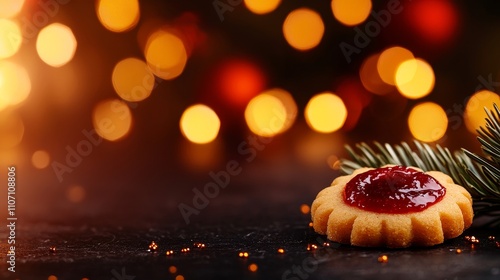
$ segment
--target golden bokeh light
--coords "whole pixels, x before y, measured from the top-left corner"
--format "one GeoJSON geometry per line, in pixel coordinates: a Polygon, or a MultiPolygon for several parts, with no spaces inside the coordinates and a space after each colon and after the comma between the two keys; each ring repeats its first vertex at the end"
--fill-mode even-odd
{"type": "Polygon", "coordinates": [[[283,132],[287,121],[287,110],[284,104],[279,98],[272,95],[263,93],[256,96],[248,103],[244,113],[246,122],[248,127],[254,134],[265,137],[272,137],[283,132]]]}
{"type": "Polygon", "coordinates": [[[403,61],[397,69],[395,79],[396,86],[399,92],[404,96],[410,99],[419,99],[429,94],[434,89],[435,79],[433,68],[425,61],[417,58],[403,61]]]}
{"type": "Polygon", "coordinates": [[[318,132],[325,133],[330,133],[339,130],[345,123],[347,116],[347,110],[345,105],[341,98],[330,92],[326,92],[315,95],[311,98],[307,104],[305,110],[305,119],[310,128],[318,132]]]}
{"type": "Polygon", "coordinates": [[[321,42],[325,29],[323,21],[318,13],[310,9],[304,8],[300,8],[291,12],[286,18],[283,25],[283,33],[286,40],[293,48],[302,51],[307,51],[317,46],[321,42]]]}
{"type": "Polygon", "coordinates": [[[155,75],[165,80],[173,79],[179,76],[183,71],[187,62],[187,53],[183,41],[177,36],[169,32],[162,30],[160,30],[153,33],[148,39],[145,50],[145,55],[147,63],[155,75]]]}
{"type": "Polygon", "coordinates": [[[99,20],[104,27],[109,30],[113,32],[122,32],[127,31],[131,29],[136,26],[139,20],[140,16],[140,9],[138,0],[123,0],[119,1],[111,0],[98,0],[96,8],[99,20]]]}
{"type": "Polygon", "coordinates": [[[155,78],[152,72],[144,61],[136,58],[126,58],[117,63],[113,69],[112,78],[112,83],[115,90],[122,99],[133,102],[141,101],[150,96],[155,84],[155,78]]]}
{"type": "Polygon", "coordinates": [[[83,201],[85,199],[86,193],[85,189],[81,186],[77,185],[72,185],[67,189],[66,196],[69,201],[73,203],[79,203],[83,201]]]}
{"type": "Polygon", "coordinates": [[[12,56],[17,53],[21,46],[22,40],[22,35],[21,30],[18,24],[13,21],[6,19],[0,19],[0,59],[7,58],[12,56]]]}
{"type": "Polygon", "coordinates": [[[129,108],[125,102],[117,99],[109,99],[99,102],[94,108],[92,117],[94,129],[103,138],[110,141],[115,141],[123,138],[128,134],[132,126],[132,116],[129,108]]]}
{"type": "Polygon", "coordinates": [[[379,54],[373,54],[364,60],[360,68],[359,76],[362,84],[364,88],[370,92],[380,95],[384,95],[392,91],[394,87],[384,82],[380,76],[377,70],[377,65],[379,58],[379,54]]]}
{"type": "Polygon", "coordinates": [[[29,76],[26,70],[21,66],[17,64],[7,61],[0,61],[0,111],[8,106],[19,104],[24,101],[28,96],[31,90],[31,81],[29,76]]]}
{"type": "Polygon", "coordinates": [[[0,113],[0,149],[9,149],[14,147],[18,145],[22,141],[24,134],[25,130],[24,123],[20,116],[14,112],[9,110],[10,111],[5,111],[0,113]]]}
{"type": "Polygon", "coordinates": [[[269,13],[273,11],[280,5],[281,1],[282,0],[244,0],[245,5],[247,9],[256,14],[264,14],[269,13]]]}
{"type": "Polygon", "coordinates": [[[61,67],[73,59],[77,46],[77,41],[72,31],[68,26],[58,23],[53,23],[43,28],[38,35],[36,43],[36,47],[39,57],[47,64],[54,67],[61,67]]]}
{"type": "Polygon", "coordinates": [[[10,18],[16,16],[22,10],[25,0],[0,0],[0,18],[10,18]]]}
{"type": "Polygon", "coordinates": [[[31,161],[34,167],[38,169],[43,169],[47,167],[49,165],[50,161],[50,156],[48,152],[44,150],[38,150],[34,152],[32,156],[31,161]]]}
{"type": "Polygon", "coordinates": [[[468,130],[473,133],[477,134],[476,130],[481,127],[485,127],[486,123],[486,119],[487,115],[484,108],[490,110],[494,109],[493,105],[494,103],[500,106],[500,96],[493,92],[486,90],[480,90],[472,95],[472,97],[468,101],[464,113],[464,118],[465,124],[468,130]]]}
{"type": "Polygon", "coordinates": [[[334,17],[341,23],[347,26],[354,26],[359,24],[365,21],[368,17],[371,11],[372,7],[372,0],[331,0],[331,7],[334,17]]]}
{"type": "Polygon", "coordinates": [[[395,46],[386,49],[381,53],[378,59],[377,66],[378,73],[381,79],[386,83],[392,85],[396,85],[395,80],[396,72],[398,68],[404,61],[414,59],[413,53],[409,50],[399,46],[395,46]]]}
{"type": "Polygon", "coordinates": [[[410,112],[408,119],[408,124],[410,131],[415,139],[425,142],[433,142],[442,138],[446,132],[448,124],[448,118],[443,108],[438,104],[431,102],[426,102],[416,105],[410,112]]]}
{"type": "Polygon", "coordinates": [[[197,104],[191,106],[185,110],[181,117],[180,122],[180,126],[182,134],[190,141],[194,143],[200,144],[204,144],[209,143],[215,140],[218,135],[220,128],[221,123],[219,118],[215,112],[209,107],[205,105],[201,104],[197,104]]]}
{"type": "Polygon", "coordinates": [[[283,126],[280,132],[284,132],[288,130],[294,123],[296,119],[298,112],[298,108],[296,103],[292,95],[288,91],[278,88],[274,88],[269,90],[264,91],[262,94],[267,94],[275,97],[279,99],[282,103],[286,111],[286,118],[283,126]]]}

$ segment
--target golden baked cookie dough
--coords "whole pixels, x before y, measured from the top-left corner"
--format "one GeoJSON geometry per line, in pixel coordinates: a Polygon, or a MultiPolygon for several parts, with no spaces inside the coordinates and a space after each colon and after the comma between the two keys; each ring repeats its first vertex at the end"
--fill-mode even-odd
{"type": "MultiPolygon", "coordinates": [[[[374,168],[361,168],[356,170],[350,175],[338,177],[333,181],[331,185],[319,192],[311,207],[311,211],[314,230],[319,234],[326,235],[330,240],[341,243],[367,247],[379,247],[402,248],[412,246],[430,246],[442,243],[447,239],[457,237],[472,224],[473,214],[471,195],[462,187],[455,184],[451,178],[443,173],[434,171],[424,173],[434,178],[447,190],[441,200],[421,211],[402,214],[372,212],[349,204],[344,200],[346,184],[357,175],[373,169],[374,168]]],[[[414,167],[409,168],[422,172],[422,170],[414,167]]]]}

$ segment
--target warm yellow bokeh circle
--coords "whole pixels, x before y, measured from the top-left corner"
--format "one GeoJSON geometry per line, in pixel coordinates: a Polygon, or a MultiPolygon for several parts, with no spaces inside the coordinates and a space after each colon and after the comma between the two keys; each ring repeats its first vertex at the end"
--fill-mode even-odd
{"type": "Polygon", "coordinates": [[[500,97],[497,93],[487,90],[480,90],[472,95],[468,101],[464,113],[464,119],[467,130],[473,133],[477,134],[477,130],[481,127],[485,127],[487,115],[485,109],[490,110],[494,110],[493,103],[500,107],[500,97]]]}
{"type": "Polygon", "coordinates": [[[202,104],[197,104],[191,106],[185,110],[181,117],[180,122],[180,128],[183,135],[190,141],[199,144],[204,144],[209,143],[215,140],[219,132],[221,124],[220,120],[214,110],[207,106],[202,104]]]}
{"type": "Polygon", "coordinates": [[[427,102],[416,105],[410,112],[408,119],[408,126],[414,138],[424,142],[433,142],[442,138],[446,134],[448,123],[448,118],[446,113],[440,105],[432,102],[427,102]]]}
{"type": "Polygon", "coordinates": [[[372,0],[331,0],[331,8],[334,16],[338,21],[347,26],[354,26],[359,24],[363,22],[367,19],[370,14],[372,7],[372,0]]]}
{"type": "Polygon", "coordinates": [[[138,23],[140,16],[140,9],[138,0],[98,0],[96,5],[98,19],[105,28],[111,31],[116,32],[122,32],[127,31],[133,28],[138,23]]]}
{"type": "Polygon", "coordinates": [[[418,58],[414,59],[410,59],[405,61],[400,64],[396,71],[395,84],[399,92],[404,96],[410,99],[418,99],[427,96],[433,90],[435,82],[435,77],[434,72],[430,64],[423,60],[418,58]]]}
{"type": "Polygon", "coordinates": [[[300,8],[293,11],[287,16],[283,25],[283,33],[286,40],[293,48],[302,51],[307,51],[317,46],[321,41],[323,37],[325,28],[322,18],[317,12],[307,8],[300,8]]]}
{"type": "Polygon", "coordinates": [[[272,94],[262,93],[252,99],[248,104],[245,110],[245,118],[247,125],[252,132],[258,135],[266,137],[271,137],[283,132],[287,124],[287,108],[279,97],[272,94]]]}
{"type": "Polygon", "coordinates": [[[281,0],[244,0],[245,6],[252,12],[256,14],[265,14],[269,13],[273,11],[278,7],[281,2],[281,0]]]}
{"type": "Polygon", "coordinates": [[[131,111],[126,103],[117,99],[108,99],[100,102],[94,107],[92,118],[95,131],[103,138],[110,141],[116,141],[125,137],[130,131],[133,121],[131,111]]]}
{"type": "Polygon", "coordinates": [[[340,97],[330,92],[325,92],[316,95],[311,98],[305,108],[305,118],[308,125],[314,130],[323,133],[330,133],[339,130],[344,124],[346,120],[348,112],[344,103],[340,97]]]}

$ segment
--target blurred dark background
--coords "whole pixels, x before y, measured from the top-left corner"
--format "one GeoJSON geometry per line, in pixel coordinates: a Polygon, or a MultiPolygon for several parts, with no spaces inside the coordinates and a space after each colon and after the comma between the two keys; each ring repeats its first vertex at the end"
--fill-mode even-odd
{"type": "MultiPolygon", "coordinates": [[[[183,1],[140,1],[140,18],[124,32],[114,32],[105,27],[98,13],[99,1],[26,1],[20,12],[9,19],[18,22],[24,41],[15,55],[2,59],[23,66],[29,76],[31,88],[24,102],[0,110],[2,143],[0,180],[6,182],[6,166],[17,166],[17,211],[21,219],[34,222],[124,224],[148,221],[184,222],[178,204],[193,205],[194,188],[203,191],[203,187],[214,180],[209,174],[226,170],[229,162],[236,162],[241,170],[199,214],[190,216],[192,221],[201,222],[209,218],[222,220],[248,211],[248,217],[269,216],[285,216],[291,211],[300,211],[301,204],[310,204],[319,190],[328,185],[338,174],[335,162],[347,156],[343,145],[376,141],[395,144],[417,138],[409,128],[408,117],[414,107],[425,102],[434,102],[445,112],[448,124],[442,136],[431,141],[454,150],[462,147],[479,152],[476,134],[466,126],[464,111],[471,97],[480,90],[487,89],[492,95],[478,95],[470,113],[482,116],[482,108],[498,98],[500,50],[500,3],[496,1],[374,1],[371,11],[378,13],[395,4],[401,12],[391,15],[385,27],[380,25],[373,14],[357,25],[347,26],[334,17],[330,1],[283,1],[271,12],[260,15],[251,11],[243,1],[183,1]],[[145,50],[154,30],[166,30],[182,39],[187,55],[187,63],[178,77],[166,79],[156,77],[151,95],[142,101],[121,103],[129,108],[132,125],[122,137],[111,141],[94,135],[99,142],[74,160],[75,166],[68,165],[68,156],[88,139],[83,131],[95,131],[95,106],[104,100],[119,100],[111,78],[114,67],[122,59],[133,57],[146,61],[145,50]],[[370,56],[380,53],[393,46],[405,48],[432,67],[435,82],[429,94],[415,99],[404,97],[395,85],[381,85],[387,89],[384,94],[371,92],[360,76],[360,70],[370,56]],[[260,138],[248,128],[244,112],[249,101],[266,89],[280,88],[288,92],[296,104],[296,115],[288,129],[270,137],[260,138]],[[57,22],[70,27],[78,44],[73,58],[62,66],[52,67],[39,57],[37,35],[44,27],[57,22]],[[283,34],[283,23],[291,11],[305,7],[319,14],[325,27],[320,43],[308,50],[298,50],[289,44],[283,34]],[[331,92],[342,99],[347,110],[347,118],[340,129],[326,133],[319,132],[309,125],[304,114],[306,106],[312,97],[321,92],[331,92]],[[192,143],[181,131],[179,123],[185,109],[194,104],[203,104],[213,109],[221,122],[215,140],[205,144],[192,143]],[[356,48],[355,41],[359,32],[365,33],[369,24],[374,28],[366,46],[356,48]],[[358,50],[347,59],[341,48],[343,42],[358,50]],[[231,89],[246,96],[231,98],[231,89]],[[225,85],[237,83],[227,92],[225,85]]],[[[420,123],[433,123],[423,118],[420,123]]]]}

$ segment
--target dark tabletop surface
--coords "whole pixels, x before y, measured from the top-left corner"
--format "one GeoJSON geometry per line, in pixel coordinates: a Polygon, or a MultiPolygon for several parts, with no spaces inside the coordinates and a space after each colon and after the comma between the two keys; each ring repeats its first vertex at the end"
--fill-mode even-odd
{"type": "MultiPolygon", "coordinates": [[[[72,225],[32,224],[22,224],[17,228],[16,273],[7,272],[8,265],[4,260],[0,265],[1,279],[48,279],[52,274],[59,279],[182,279],[179,275],[187,279],[401,279],[500,279],[500,249],[488,236],[497,236],[500,240],[500,229],[471,228],[460,237],[430,248],[393,249],[373,248],[360,248],[336,244],[315,233],[309,226],[310,217],[297,211],[285,218],[251,214],[245,218],[235,218],[239,215],[231,215],[219,220],[207,220],[188,225],[165,223],[146,223],[142,225],[126,226],[91,225],[77,222],[72,225]],[[473,248],[464,235],[474,235],[480,242],[473,248]],[[148,252],[148,245],[154,240],[158,246],[157,252],[148,252]],[[389,258],[385,264],[377,259],[384,254],[389,258]],[[248,258],[238,257],[239,252],[248,252],[248,258]],[[250,264],[258,265],[255,272],[250,271],[250,264]],[[166,251],[174,250],[174,255],[166,256],[166,251]],[[311,248],[317,244],[317,249],[306,250],[309,244],[311,248]],[[279,248],[285,249],[283,255],[278,252],[279,248]],[[196,248],[199,243],[204,244],[204,248],[196,248]],[[190,248],[189,252],[180,252],[184,248],[190,248]],[[50,247],[55,247],[55,252],[51,252],[50,247]],[[169,270],[176,268],[174,274],[169,270]]],[[[1,242],[0,247],[3,252],[7,251],[7,243],[1,242]]]]}

